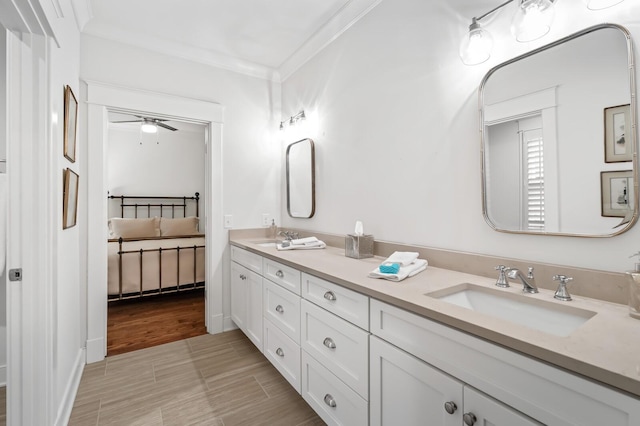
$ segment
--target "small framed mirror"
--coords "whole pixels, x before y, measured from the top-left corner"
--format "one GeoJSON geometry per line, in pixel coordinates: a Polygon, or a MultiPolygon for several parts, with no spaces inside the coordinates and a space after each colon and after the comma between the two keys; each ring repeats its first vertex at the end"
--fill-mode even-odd
{"type": "Polygon", "coordinates": [[[287,208],[289,216],[296,218],[312,218],[315,212],[315,150],[313,140],[307,138],[288,145],[286,153],[286,174],[287,196],[287,208]]]}
{"type": "Polygon", "coordinates": [[[628,230],[637,220],[638,174],[636,128],[636,99],[633,81],[635,72],[630,33],[625,28],[612,24],[601,24],[584,30],[494,67],[487,73],[480,87],[480,99],[482,146],[483,213],[488,224],[498,231],[517,233],[595,237],[613,236],[628,230]]]}

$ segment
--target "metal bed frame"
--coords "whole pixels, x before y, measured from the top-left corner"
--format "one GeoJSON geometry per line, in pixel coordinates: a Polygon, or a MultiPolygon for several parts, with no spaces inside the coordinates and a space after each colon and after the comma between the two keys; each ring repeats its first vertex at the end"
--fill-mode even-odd
{"type": "MultiPolygon", "coordinates": [[[[178,238],[199,238],[201,235],[187,235],[178,237],[164,237],[128,238],[108,239],[109,243],[117,241],[119,245],[118,256],[118,278],[119,290],[118,294],[108,296],[109,302],[114,301],[139,298],[149,296],[186,291],[204,288],[205,282],[197,282],[197,249],[204,249],[206,245],[196,245],[183,247],[163,248],[131,250],[123,250],[123,243],[128,241],[155,240],[178,238]],[[140,276],[139,281],[139,291],[131,293],[123,293],[123,255],[139,253],[140,276]],[[158,288],[153,290],[143,290],[143,256],[147,253],[158,253],[159,269],[159,279],[158,288]],[[162,283],[162,252],[176,251],[176,267],[177,273],[175,286],[163,288],[162,283]],[[193,250],[193,283],[180,284],[180,252],[185,250],[193,250]]],[[[195,203],[196,217],[199,217],[199,195],[197,191],[193,197],[161,196],[140,196],[108,195],[109,199],[120,199],[120,217],[124,218],[125,208],[133,208],[134,218],[138,218],[139,209],[146,208],[147,217],[151,217],[151,208],[157,208],[161,218],[166,208],[171,208],[171,218],[175,218],[176,210],[182,210],[182,217],[186,217],[188,202],[195,203]],[[135,200],[147,200],[146,202],[135,202],[135,200]],[[167,203],[155,200],[164,200],[171,201],[167,203]],[[175,200],[182,200],[177,204],[175,200]]]]}

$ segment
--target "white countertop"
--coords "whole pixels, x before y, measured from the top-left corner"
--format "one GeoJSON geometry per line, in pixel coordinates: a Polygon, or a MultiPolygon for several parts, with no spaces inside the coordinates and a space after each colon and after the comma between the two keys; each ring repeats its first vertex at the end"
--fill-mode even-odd
{"type": "Polygon", "coordinates": [[[566,337],[560,337],[467,309],[430,297],[424,294],[465,283],[470,283],[501,291],[522,294],[520,284],[504,289],[496,287],[494,279],[439,268],[431,267],[415,276],[399,282],[370,278],[366,275],[381,263],[382,258],[356,259],[345,257],[343,249],[331,247],[318,250],[295,250],[279,251],[273,247],[264,247],[257,244],[259,239],[232,239],[230,243],[297,269],[344,286],[351,289],[511,349],[640,397],[640,320],[629,317],[627,306],[573,295],[571,302],[562,302],[553,298],[554,292],[542,288],[538,294],[528,294],[521,296],[596,312],[597,314],[566,337]]]}

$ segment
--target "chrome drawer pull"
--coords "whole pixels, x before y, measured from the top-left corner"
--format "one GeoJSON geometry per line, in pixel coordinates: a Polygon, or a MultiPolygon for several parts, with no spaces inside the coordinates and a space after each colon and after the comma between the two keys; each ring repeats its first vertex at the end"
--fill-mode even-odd
{"type": "Polygon", "coordinates": [[[283,357],[284,357],[284,353],[282,349],[281,348],[277,348],[275,352],[278,356],[283,357]]]}
{"type": "Polygon", "coordinates": [[[335,295],[332,291],[328,291],[324,294],[324,298],[330,301],[334,301],[337,299],[335,295]]]}
{"type": "Polygon", "coordinates": [[[282,278],[284,277],[284,273],[280,270],[278,270],[275,274],[278,278],[282,278]]]}
{"type": "Polygon", "coordinates": [[[337,405],[335,400],[330,394],[326,394],[324,397],[324,402],[330,407],[335,408],[337,405]]]}
{"type": "Polygon", "coordinates": [[[277,305],[275,309],[278,313],[282,314],[284,311],[283,307],[281,305],[277,305]]]}
{"type": "Polygon", "coordinates": [[[473,426],[477,420],[476,416],[472,413],[470,411],[469,413],[465,413],[463,416],[463,421],[465,425],[469,426],[473,426]]]}
{"type": "Polygon", "coordinates": [[[336,347],[336,345],[333,340],[329,337],[328,337],[324,339],[323,343],[327,348],[331,349],[335,349],[336,347]]]}
{"type": "Polygon", "coordinates": [[[445,402],[444,406],[445,410],[448,414],[454,414],[457,409],[457,405],[452,401],[447,401],[449,402],[445,402]]]}

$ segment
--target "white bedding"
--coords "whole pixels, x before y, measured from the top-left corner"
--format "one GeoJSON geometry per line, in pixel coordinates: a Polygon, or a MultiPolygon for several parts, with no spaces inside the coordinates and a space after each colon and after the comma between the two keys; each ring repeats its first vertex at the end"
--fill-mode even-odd
{"type": "MultiPolygon", "coordinates": [[[[154,239],[124,242],[122,246],[123,251],[146,249],[169,248],[180,247],[179,285],[194,283],[194,265],[193,261],[194,253],[193,245],[204,246],[206,239],[202,236],[193,238],[154,239]]],[[[140,253],[127,253],[122,255],[123,265],[122,284],[122,294],[140,292],[140,253]]],[[[155,252],[143,253],[143,262],[142,266],[143,276],[142,291],[158,290],[160,281],[159,266],[159,253],[155,252]]],[[[108,242],[108,295],[116,295],[120,294],[119,283],[118,252],[119,248],[118,242],[108,242]]],[[[162,288],[175,287],[178,280],[178,275],[176,258],[177,250],[162,251],[162,288]]],[[[204,282],[205,276],[205,248],[196,248],[196,282],[204,282]]]]}

